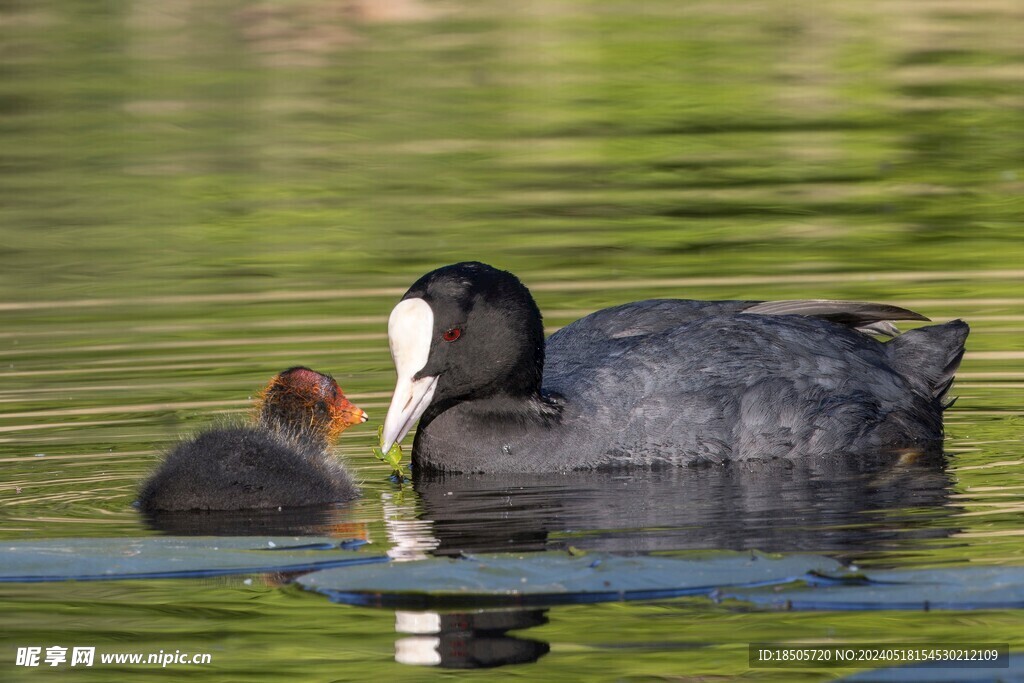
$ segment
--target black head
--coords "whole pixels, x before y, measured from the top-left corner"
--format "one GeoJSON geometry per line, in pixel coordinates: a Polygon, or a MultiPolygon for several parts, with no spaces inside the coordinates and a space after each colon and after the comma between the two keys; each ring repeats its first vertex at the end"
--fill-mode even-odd
{"type": "Polygon", "coordinates": [[[420,278],[402,299],[421,298],[430,306],[434,314],[433,334],[427,364],[417,373],[418,377],[433,375],[439,378],[434,400],[482,397],[500,393],[512,395],[536,394],[540,388],[544,358],[544,334],[541,314],[528,289],[512,274],[478,262],[464,262],[440,268],[420,278]]]}
{"type": "Polygon", "coordinates": [[[440,268],[425,275],[412,285],[392,313],[389,323],[389,338],[399,378],[385,427],[385,444],[400,440],[418,417],[433,405],[433,411],[456,402],[499,396],[516,398],[539,395],[544,362],[544,333],[540,311],[526,287],[512,274],[478,262],[464,262],[440,268]]]}

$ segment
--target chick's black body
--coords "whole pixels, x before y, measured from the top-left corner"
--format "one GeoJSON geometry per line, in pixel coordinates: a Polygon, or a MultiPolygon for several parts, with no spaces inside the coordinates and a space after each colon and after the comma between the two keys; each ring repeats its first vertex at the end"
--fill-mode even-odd
{"type": "Polygon", "coordinates": [[[230,510],[305,506],[348,500],[358,496],[358,491],[344,467],[324,450],[321,444],[295,439],[293,435],[259,426],[238,426],[213,429],[184,441],[168,454],[163,464],[141,489],[138,502],[143,511],[164,510],[230,510]]]}
{"type": "Polygon", "coordinates": [[[307,506],[349,500],[358,496],[358,490],[347,471],[329,450],[333,437],[347,426],[365,420],[365,414],[347,401],[332,378],[302,367],[287,370],[274,378],[263,393],[257,424],[215,428],[183,441],[169,453],[155,472],[141,486],[138,502],[143,512],[189,510],[234,510],[307,506]]]}
{"type": "Polygon", "coordinates": [[[464,329],[460,340],[447,344],[435,338],[423,375],[438,376],[436,394],[420,421],[413,452],[414,467],[421,471],[482,472],[537,472],[629,466],[651,467],[775,458],[828,457],[932,445],[941,440],[946,393],[961,358],[968,328],[962,320],[913,330],[884,343],[859,330],[896,334],[888,319],[922,319],[920,315],[890,306],[849,302],[814,301],[786,302],[647,300],[599,311],[556,332],[543,345],[540,315],[528,291],[512,275],[477,262],[444,267],[421,278],[405,296],[423,298],[434,311],[436,332],[456,323],[464,329]]]}

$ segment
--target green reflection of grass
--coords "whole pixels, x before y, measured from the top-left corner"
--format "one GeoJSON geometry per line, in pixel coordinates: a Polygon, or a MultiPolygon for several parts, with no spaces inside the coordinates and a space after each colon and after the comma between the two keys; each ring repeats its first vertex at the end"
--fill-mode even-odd
{"type": "MultiPolygon", "coordinates": [[[[359,680],[382,675],[391,680],[422,680],[442,673],[394,663],[394,612],[334,605],[321,597],[292,588],[280,589],[257,578],[247,586],[240,577],[219,580],[127,582],[15,586],[0,586],[5,609],[0,616],[5,647],[54,644],[96,646],[98,652],[152,652],[158,651],[211,652],[214,663],[208,667],[137,668],[100,666],[75,672],[80,680],[103,680],[131,674],[132,680],[166,680],[169,675],[199,680],[359,680]]],[[[460,672],[459,679],[529,678],[533,680],[580,679],[681,679],[743,675],[758,680],[825,680],[841,671],[749,670],[746,645],[752,642],[851,644],[859,642],[921,643],[926,642],[1008,642],[1019,646],[1024,616],[1014,611],[958,613],[888,612],[852,613],[798,613],[749,611],[735,604],[716,605],[703,598],[659,602],[560,607],[548,611],[545,625],[511,634],[550,643],[551,651],[535,664],[494,671],[460,672]]],[[[11,668],[5,680],[31,680],[40,670],[11,668]]]]}
{"type": "Polygon", "coordinates": [[[790,3],[781,15],[770,5],[752,1],[735,13],[708,4],[676,8],[656,2],[642,16],[598,3],[586,12],[569,4],[509,11],[493,5],[410,14],[410,21],[378,23],[342,13],[318,18],[316,3],[299,3],[288,12],[247,11],[244,4],[224,0],[169,22],[111,6],[106,14],[82,14],[59,2],[8,8],[9,75],[0,86],[4,115],[0,223],[0,300],[134,293],[163,294],[404,283],[431,265],[465,258],[491,260],[530,276],[607,279],[641,275],[1010,268],[1021,263],[1020,186],[1024,154],[1012,67],[1022,61],[999,2],[972,16],[943,15],[926,5],[892,15],[871,2],[852,11],[837,4],[790,3]],[[940,51],[926,37],[955,29],[960,37],[940,51]],[[323,41],[298,39],[316,22],[323,41]]]}

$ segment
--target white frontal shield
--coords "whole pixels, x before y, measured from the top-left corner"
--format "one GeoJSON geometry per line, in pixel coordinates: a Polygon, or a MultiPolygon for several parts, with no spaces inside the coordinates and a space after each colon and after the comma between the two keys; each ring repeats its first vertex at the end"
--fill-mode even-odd
{"type": "Polygon", "coordinates": [[[398,376],[396,386],[384,425],[382,450],[386,453],[394,443],[401,441],[430,404],[437,382],[437,376],[414,377],[426,364],[429,355],[433,333],[433,311],[423,299],[412,298],[401,301],[393,310],[389,318],[388,333],[391,352],[398,376]]]}

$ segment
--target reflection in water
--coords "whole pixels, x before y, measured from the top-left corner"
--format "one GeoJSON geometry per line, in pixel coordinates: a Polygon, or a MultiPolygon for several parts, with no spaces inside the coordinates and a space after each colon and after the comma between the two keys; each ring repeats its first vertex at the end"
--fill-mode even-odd
{"type": "MultiPolygon", "coordinates": [[[[507,551],[522,552],[570,548],[627,553],[697,549],[759,549],[765,551],[804,551],[828,554],[845,561],[859,561],[876,552],[920,548],[922,540],[945,538],[955,531],[946,520],[956,511],[949,504],[950,478],[942,455],[907,454],[877,458],[783,461],[714,467],[612,472],[580,472],[539,475],[435,475],[415,477],[413,490],[383,492],[381,501],[392,561],[416,560],[435,555],[507,551]]],[[[460,669],[493,667],[536,661],[550,650],[546,642],[507,633],[548,623],[547,610],[507,609],[449,613],[396,611],[395,660],[402,664],[460,669]]],[[[352,523],[344,506],[290,510],[177,513],[148,517],[149,525],[166,533],[232,535],[320,535],[367,539],[366,526],[352,523]]]]}
{"type": "Polygon", "coordinates": [[[396,561],[409,561],[427,558],[439,542],[432,536],[430,520],[417,519],[417,507],[413,496],[406,497],[404,490],[397,492],[385,492],[381,494],[382,509],[388,540],[391,545],[387,552],[388,556],[396,561]]]}
{"type": "Polygon", "coordinates": [[[500,475],[418,476],[414,482],[422,507],[421,519],[431,521],[437,556],[469,552],[527,551],[569,547],[616,552],[638,552],[695,549],[759,549],[765,551],[811,551],[854,560],[873,550],[900,548],[908,539],[944,538],[954,531],[941,523],[954,511],[947,506],[950,481],[943,456],[888,456],[854,461],[848,459],[787,461],[737,466],[668,469],[659,471],[580,473],[544,475],[500,475]]]}
{"type": "MultiPolygon", "coordinates": [[[[452,613],[396,611],[395,632],[407,635],[395,641],[395,660],[401,664],[459,669],[491,668],[506,665],[534,662],[550,650],[546,642],[509,636],[507,631],[534,627],[547,623],[547,609],[504,609],[452,613]]],[[[426,559],[436,551],[439,541],[434,537],[432,521],[417,518],[418,507],[414,497],[403,491],[382,493],[382,506],[388,539],[391,545],[387,555],[396,562],[426,559]]]]}
{"type": "MultiPolygon", "coordinates": [[[[386,497],[387,525],[395,560],[468,552],[533,551],[572,547],[613,552],[640,552],[697,549],[760,549],[766,551],[813,551],[851,562],[876,551],[918,547],[921,539],[945,538],[956,531],[943,522],[956,511],[948,505],[951,480],[942,455],[911,453],[857,459],[782,461],[715,467],[616,472],[580,472],[539,475],[421,475],[414,478],[419,505],[386,497]]],[[[549,650],[548,643],[506,635],[507,630],[528,628],[548,622],[546,609],[445,613],[396,611],[396,633],[410,635],[396,639],[395,658],[399,663],[450,668],[480,668],[535,661],[549,650]]]]}
{"type": "Polygon", "coordinates": [[[351,509],[343,504],[281,509],[216,511],[168,511],[143,514],[148,528],[170,535],[191,536],[321,536],[368,541],[368,529],[365,522],[353,521],[351,509]]]}
{"type": "MultiPolygon", "coordinates": [[[[639,552],[696,549],[757,549],[765,551],[813,551],[853,560],[871,551],[899,549],[906,540],[948,537],[955,530],[942,522],[956,511],[948,506],[950,479],[943,456],[874,459],[779,461],[736,466],[631,471],[509,475],[417,475],[414,492],[382,492],[382,506],[392,559],[407,560],[466,552],[537,551],[573,547],[613,552],[639,552]]],[[[366,523],[354,521],[350,506],[332,505],[288,509],[157,513],[144,516],[149,528],[173,535],[308,535],[367,539],[366,523]]]]}
{"type": "Polygon", "coordinates": [[[474,612],[446,613],[396,611],[395,632],[413,635],[397,639],[395,646],[395,660],[404,664],[464,669],[488,668],[506,665],[534,662],[549,651],[549,645],[545,642],[506,635],[508,631],[534,627],[548,623],[547,610],[535,609],[531,610],[485,610],[474,612]]]}

